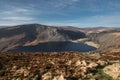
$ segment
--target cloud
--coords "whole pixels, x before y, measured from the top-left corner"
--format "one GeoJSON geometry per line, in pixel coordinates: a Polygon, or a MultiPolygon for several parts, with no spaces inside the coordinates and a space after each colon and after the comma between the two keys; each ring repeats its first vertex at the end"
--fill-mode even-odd
{"type": "MultiPolygon", "coordinates": [[[[27,18],[13,17],[14,18],[10,17],[11,20],[13,19],[13,21],[10,21],[10,20],[1,22],[0,20],[0,24],[3,25],[13,25],[22,24],[37,23],[49,25],[56,26],[68,26],[83,27],[96,27],[100,26],[109,27],[120,27],[120,15],[118,14],[111,14],[107,15],[100,15],[92,16],[84,18],[85,17],[81,18],[66,20],[55,20],[57,21],[53,20],[42,20],[42,19],[38,21],[39,20],[32,19],[28,17],[29,18],[25,17],[27,18]]],[[[6,20],[9,19],[8,17],[6,20]]]]}
{"type": "Polygon", "coordinates": [[[15,0],[11,1],[7,0],[1,0],[0,5],[0,25],[11,24],[9,25],[16,24],[33,23],[40,23],[52,25],[63,25],[80,26],[99,26],[103,25],[108,26],[119,26],[120,24],[120,19],[119,12],[120,14],[119,7],[120,7],[119,3],[120,1],[118,0],[113,0],[115,1],[109,0],[34,0],[36,1],[30,0],[15,0]],[[113,14],[116,13],[118,14],[113,14]],[[27,2],[24,2],[25,1],[27,2]]]}
{"type": "Polygon", "coordinates": [[[119,13],[113,13],[115,12],[111,13],[102,15],[97,14],[99,15],[96,15],[87,17],[79,18],[75,20],[72,21],[82,20],[80,21],[85,22],[94,23],[92,22],[97,23],[117,23],[118,24],[119,23],[120,25],[120,17],[119,13]]]}
{"type": "Polygon", "coordinates": [[[23,14],[28,14],[29,13],[30,14],[31,12],[31,15],[34,9],[30,7],[21,7],[10,5],[9,4],[8,8],[5,8],[4,10],[4,8],[0,10],[2,12],[0,14],[12,15],[13,14],[20,14],[18,15],[23,14]]]}
{"type": "Polygon", "coordinates": [[[1,9],[1,13],[0,14],[1,16],[0,17],[1,20],[0,22],[3,21],[5,22],[5,21],[8,21],[11,22],[11,21],[32,21],[35,20],[35,17],[31,15],[33,15],[34,10],[31,7],[16,7],[16,6],[10,5],[8,6],[9,8],[6,9],[1,9]],[[10,9],[9,9],[10,8],[10,9]]]}
{"type": "Polygon", "coordinates": [[[80,1],[78,0],[71,0],[74,2],[80,1]]]}
{"type": "Polygon", "coordinates": [[[31,11],[26,10],[28,9],[21,8],[17,8],[19,9],[16,9],[4,11],[1,12],[0,15],[3,15],[4,17],[9,16],[14,16],[12,15],[16,16],[19,16],[26,15],[31,11]]]}
{"type": "Polygon", "coordinates": [[[120,15],[118,14],[110,14],[106,15],[99,15],[91,16],[84,18],[86,17],[74,19],[68,20],[54,21],[49,21],[43,23],[45,24],[51,25],[62,26],[68,26],[83,27],[96,27],[100,26],[109,27],[120,27],[120,15]]]}
{"type": "Polygon", "coordinates": [[[116,27],[120,27],[120,15],[118,14],[108,14],[106,15],[99,15],[87,17],[79,20],[80,19],[72,21],[74,22],[78,22],[79,21],[83,24],[87,26],[103,26],[116,27]]]}
{"type": "Polygon", "coordinates": [[[8,5],[10,6],[6,6],[9,8],[2,8],[0,11],[1,12],[0,15],[0,26],[3,25],[3,26],[6,25],[4,26],[9,25],[7,26],[22,24],[35,22],[36,18],[37,17],[32,16],[34,13],[34,9],[31,7],[20,7],[12,5],[8,5]]]}
{"type": "Polygon", "coordinates": [[[4,20],[8,20],[17,21],[29,21],[34,20],[34,18],[26,17],[24,15],[24,17],[12,16],[14,17],[10,16],[12,17],[4,17],[0,19],[4,20]]]}
{"type": "Polygon", "coordinates": [[[66,8],[67,8],[74,5],[79,1],[81,0],[54,0],[52,1],[48,1],[47,4],[49,6],[52,8],[57,9],[61,9],[59,10],[66,8]]]}

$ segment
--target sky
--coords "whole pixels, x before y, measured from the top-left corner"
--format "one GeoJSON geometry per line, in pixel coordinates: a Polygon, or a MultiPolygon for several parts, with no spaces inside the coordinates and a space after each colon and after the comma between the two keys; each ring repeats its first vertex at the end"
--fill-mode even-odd
{"type": "Polygon", "coordinates": [[[100,27],[98,26],[107,27],[120,27],[120,0],[0,0],[0,26],[4,26],[9,25],[9,26],[13,25],[28,24],[35,23],[47,25],[61,26],[65,26],[84,27],[100,27]]]}

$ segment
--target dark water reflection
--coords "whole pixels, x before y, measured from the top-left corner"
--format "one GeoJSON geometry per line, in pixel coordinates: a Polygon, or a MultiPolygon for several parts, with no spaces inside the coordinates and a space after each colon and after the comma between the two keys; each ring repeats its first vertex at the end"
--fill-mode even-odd
{"type": "Polygon", "coordinates": [[[96,48],[83,43],[79,43],[67,42],[48,42],[44,43],[40,43],[39,45],[31,46],[19,47],[11,51],[20,52],[55,52],[70,51],[74,51],[85,52],[92,51],[96,50],[96,48]]]}

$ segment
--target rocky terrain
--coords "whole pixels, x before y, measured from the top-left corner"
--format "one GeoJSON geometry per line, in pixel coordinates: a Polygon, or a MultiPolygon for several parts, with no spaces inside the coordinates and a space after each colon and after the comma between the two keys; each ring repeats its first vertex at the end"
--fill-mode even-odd
{"type": "MultiPolygon", "coordinates": [[[[66,80],[64,79],[69,80],[119,80],[120,78],[120,71],[119,67],[120,63],[120,54],[116,54],[119,55],[119,58],[115,58],[116,55],[112,56],[111,57],[111,58],[105,58],[108,56],[101,57],[104,55],[97,55],[99,54],[94,52],[84,54],[86,53],[72,52],[57,52],[47,53],[43,52],[29,53],[10,53],[6,52],[8,53],[0,53],[0,80],[66,80]],[[113,58],[114,60],[110,59],[113,58]]],[[[102,52],[100,53],[102,54],[102,52]]],[[[108,53],[107,55],[109,55],[108,53]]]]}
{"type": "MultiPolygon", "coordinates": [[[[36,24],[28,24],[26,25],[21,25],[4,28],[0,28],[0,80],[120,80],[120,29],[118,28],[104,28],[106,27],[98,28],[89,28],[83,29],[71,27],[59,27],[51,26],[36,24]],[[81,43],[87,44],[97,48],[97,50],[88,52],[65,51],[61,52],[39,52],[39,48],[42,48],[40,43],[44,43],[49,44],[55,42],[61,42],[61,40],[63,44],[65,41],[69,41],[71,43],[76,43],[74,44],[81,43]],[[16,52],[22,50],[24,48],[28,51],[22,52],[16,52]],[[15,52],[10,50],[14,50],[15,49],[20,49],[16,51],[15,52]],[[33,52],[32,53],[34,47],[35,51],[33,52]],[[10,51],[12,52],[7,52],[10,51]]],[[[60,48],[62,47],[64,46],[60,46],[60,48]]]]}

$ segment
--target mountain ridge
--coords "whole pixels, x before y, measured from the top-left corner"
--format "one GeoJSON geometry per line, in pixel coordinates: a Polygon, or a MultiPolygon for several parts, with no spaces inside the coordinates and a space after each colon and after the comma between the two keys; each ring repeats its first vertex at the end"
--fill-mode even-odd
{"type": "Polygon", "coordinates": [[[26,46],[39,44],[41,42],[56,41],[67,41],[81,38],[85,38],[87,36],[84,33],[79,31],[65,30],[61,28],[53,26],[52,28],[52,26],[48,26],[39,24],[24,24],[26,25],[21,25],[5,28],[0,29],[0,43],[1,43],[0,47],[0,51],[6,51],[17,46],[26,46]]]}

